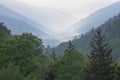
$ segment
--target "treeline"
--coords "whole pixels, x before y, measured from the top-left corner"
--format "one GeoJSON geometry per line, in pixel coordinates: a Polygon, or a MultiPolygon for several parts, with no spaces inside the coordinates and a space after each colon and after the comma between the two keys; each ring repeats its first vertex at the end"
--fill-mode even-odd
{"type": "MultiPolygon", "coordinates": [[[[120,49],[120,14],[118,15],[117,15],[112,18],[111,18],[103,24],[97,28],[94,28],[94,25],[93,28],[91,30],[86,33],[79,35],[79,38],[74,38],[72,41],[73,44],[77,50],[85,54],[89,54],[91,51],[91,49],[90,44],[93,36],[96,32],[96,29],[101,28],[99,29],[103,31],[102,32],[106,37],[107,40],[112,47],[113,49],[112,54],[113,58],[117,61],[120,61],[120,53],[119,55],[120,49]]],[[[64,42],[62,43],[56,47],[54,48],[53,48],[57,54],[63,54],[65,49],[67,49],[68,43],[69,42],[64,42]]],[[[50,51],[50,49],[48,46],[48,50],[50,51]]]]}
{"type": "Polygon", "coordinates": [[[91,53],[88,55],[84,55],[78,51],[76,49],[72,43],[73,42],[69,41],[69,45],[67,49],[64,51],[64,55],[58,56],[53,50],[53,54],[50,55],[46,54],[46,52],[45,48],[41,39],[35,36],[30,33],[24,33],[21,35],[12,35],[11,33],[3,23],[0,23],[0,80],[120,80],[120,70],[119,63],[115,62],[112,57],[111,55],[112,51],[112,49],[105,39],[105,37],[100,30],[97,30],[91,42],[91,53]]]}

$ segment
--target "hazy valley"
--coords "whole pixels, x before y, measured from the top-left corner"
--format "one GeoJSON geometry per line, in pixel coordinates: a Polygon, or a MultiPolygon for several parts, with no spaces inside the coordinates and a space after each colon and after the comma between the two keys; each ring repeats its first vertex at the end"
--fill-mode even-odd
{"type": "Polygon", "coordinates": [[[18,0],[10,0],[12,1],[5,0],[1,0],[0,3],[0,80],[120,80],[120,1],[113,2],[111,1],[106,1],[104,2],[98,1],[91,3],[87,1],[82,1],[78,2],[80,6],[78,6],[77,1],[61,1],[57,2],[53,0],[52,2],[47,1],[46,4],[42,1],[36,1],[30,0],[30,4],[27,0],[22,1],[18,0]],[[95,6],[89,7],[84,6],[90,4],[95,6]],[[78,10],[81,5],[86,8],[81,8],[81,11],[78,10]],[[76,4],[68,9],[68,4],[71,5],[76,4]],[[50,4],[54,4],[51,8],[50,4]],[[99,4],[97,7],[98,2],[101,6],[101,8],[99,4]]]}

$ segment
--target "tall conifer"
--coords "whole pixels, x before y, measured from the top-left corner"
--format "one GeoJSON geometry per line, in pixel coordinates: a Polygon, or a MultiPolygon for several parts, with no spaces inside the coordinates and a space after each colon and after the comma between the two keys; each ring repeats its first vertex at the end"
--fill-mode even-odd
{"type": "Polygon", "coordinates": [[[116,80],[114,79],[115,77],[115,69],[116,65],[114,61],[113,60],[111,53],[112,53],[112,49],[107,42],[106,43],[105,37],[102,33],[101,30],[97,30],[96,33],[95,33],[91,43],[91,49],[92,47],[91,54],[89,56],[90,64],[89,68],[86,70],[85,71],[85,80],[116,80]]]}
{"type": "Polygon", "coordinates": [[[120,80],[120,67],[117,67],[117,80],[120,80]]]}

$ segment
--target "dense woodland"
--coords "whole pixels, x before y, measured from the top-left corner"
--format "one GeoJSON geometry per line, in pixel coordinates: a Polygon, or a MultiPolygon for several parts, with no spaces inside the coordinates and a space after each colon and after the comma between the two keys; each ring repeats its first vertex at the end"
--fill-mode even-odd
{"type": "MultiPolygon", "coordinates": [[[[118,61],[120,61],[120,52],[119,54],[120,50],[120,14],[116,16],[112,18],[111,18],[106,22],[97,28],[98,29],[100,28],[105,36],[106,36],[106,38],[110,45],[112,46],[113,50],[112,54],[114,59],[118,61]]],[[[91,50],[90,43],[91,45],[92,36],[93,38],[95,31],[96,33],[96,29],[94,27],[93,25],[93,27],[88,33],[82,34],[79,36],[77,36],[81,38],[74,38],[72,42],[73,44],[76,48],[76,49],[84,54],[89,54],[91,50]]],[[[68,42],[64,42],[62,43],[56,47],[54,48],[53,49],[54,49],[56,53],[61,54],[63,54],[65,49],[67,49],[68,45],[68,42]]],[[[48,48],[48,52],[51,52],[52,54],[52,49],[49,47],[46,48],[48,48]]]]}
{"type": "Polygon", "coordinates": [[[109,45],[105,40],[105,37],[100,30],[96,31],[96,32],[93,38],[93,41],[91,41],[91,47],[92,49],[90,55],[86,56],[81,53],[75,49],[75,48],[71,41],[69,41],[69,45],[67,49],[65,50],[64,55],[60,56],[57,56],[54,50],[52,55],[47,55],[45,51],[44,44],[43,46],[42,40],[35,36],[30,33],[24,33],[21,35],[11,35],[11,33],[3,23],[0,23],[0,80],[119,80],[120,78],[120,69],[119,64],[114,61],[111,54],[112,53],[112,49],[109,45]]]}
{"type": "MultiPolygon", "coordinates": [[[[95,30],[94,31],[92,38],[88,39],[89,41],[90,39],[90,46],[91,50],[90,50],[88,55],[83,55],[86,53],[82,53],[76,49],[72,42],[74,41],[69,41],[68,44],[67,48],[64,50],[64,54],[63,55],[59,55],[53,50],[51,54],[47,54],[49,53],[48,51],[43,44],[42,39],[39,38],[31,33],[24,33],[20,35],[12,35],[10,30],[2,23],[0,23],[0,80],[120,80],[120,66],[119,61],[115,61],[112,56],[112,53],[114,50],[109,42],[110,37],[105,37],[103,29],[99,28],[95,30]]],[[[102,25],[103,26],[110,22],[110,21],[114,21],[111,24],[118,28],[120,28],[116,26],[120,26],[117,24],[120,23],[117,19],[115,16],[115,20],[111,19],[107,23],[102,25]]],[[[109,24],[109,29],[114,27],[110,26],[109,24]]],[[[115,33],[113,34],[120,35],[119,33],[115,33]]],[[[112,33],[114,32],[109,32],[112,33]]]]}

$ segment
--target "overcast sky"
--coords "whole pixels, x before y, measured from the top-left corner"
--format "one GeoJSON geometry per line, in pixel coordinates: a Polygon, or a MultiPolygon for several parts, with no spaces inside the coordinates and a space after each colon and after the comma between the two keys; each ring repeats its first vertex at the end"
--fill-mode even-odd
{"type": "Polygon", "coordinates": [[[76,17],[78,17],[78,19],[83,18],[89,15],[97,10],[98,10],[105,7],[118,1],[120,1],[120,0],[0,0],[0,2],[6,2],[10,3],[8,2],[13,1],[23,2],[27,4],[30,4],[36,6],[44,7],[53,8],[61,10],[66,11],[72,15],[76,17]]]}
{"type": "Polygon", "coordinates": [[[15,0],[18,1],[23,2],[27,4],[31,4],[31,5],[43,7],[54,8],[60,10],[64,12],[66,12],[71,15],[75,17],[74,20],[74,21],[78,22],[76,21],[79,20],[83,18],[84,18],[92,13],[93,13],[98,10],[105,7],[118,1],[120,1],[120,0],[15,0]]]}
{"type": "Polygon", "coordinates": [[[99,7],[101,4],[101,6],[113,3],[117,1],[120,1],[120,0],[15,0],[17,1],[26,2],[24,3],[31,4],[41,6],[47,7],[60,8],[66,8],[73,9],[78,8],[82,8],[90,6],[93,6],[94,3],[94,8],[97,7],[99,7]]]}
{"type": "Polygon", "coordinates": [[[77,20],[76,21],[81,19],[100,9],[105,7],[118,1],[120,1],[120,0],[0,0],[0,2],[8,2],[9,5],[10,1],[15,1],[22,2],[27,4],[31,4],[31,5],[43,7],[52,8],[60,10],[64,12],[64,11],[77,18],[73,18],[77,20]]]}

